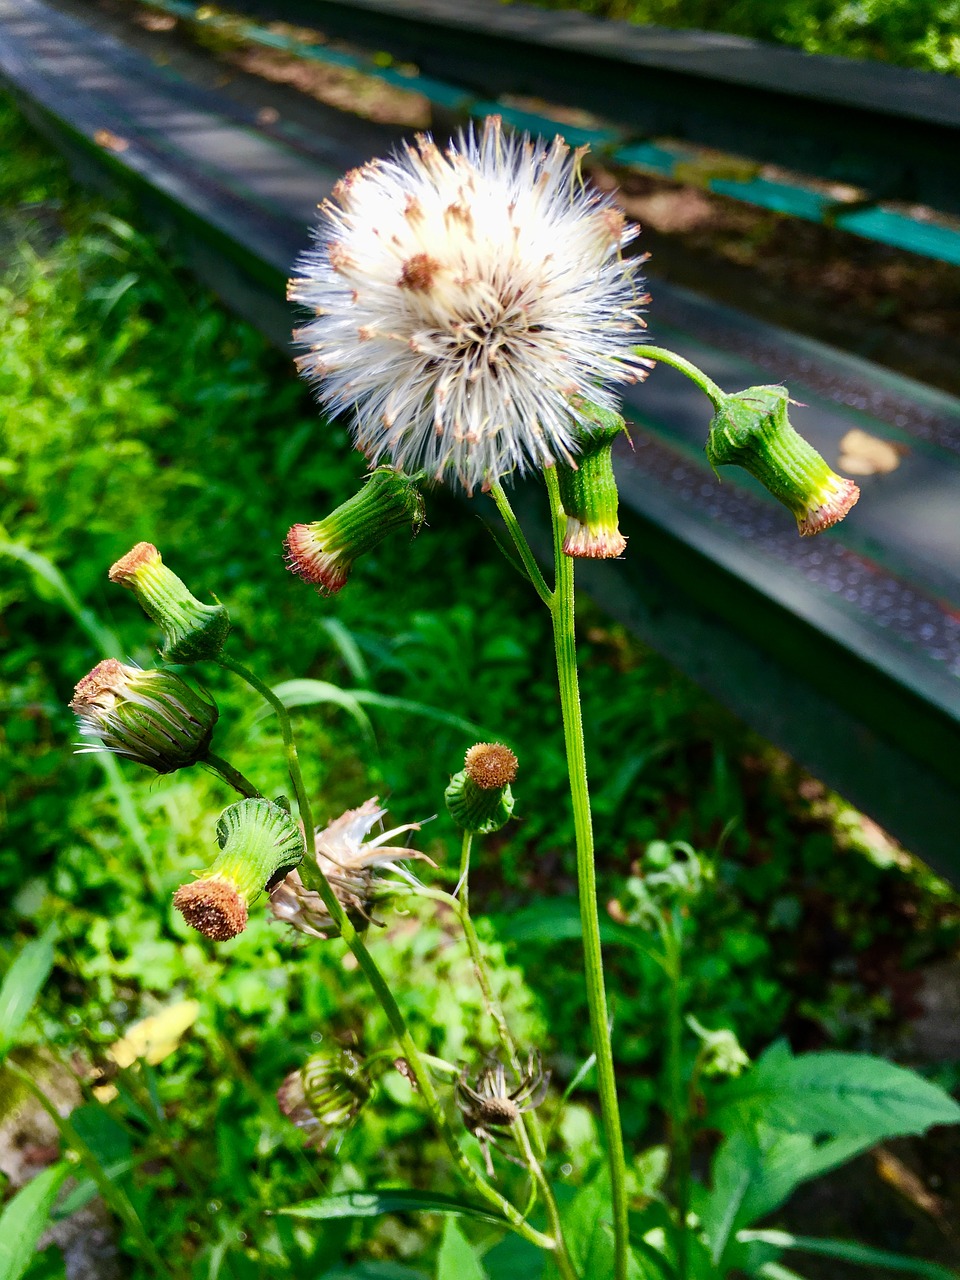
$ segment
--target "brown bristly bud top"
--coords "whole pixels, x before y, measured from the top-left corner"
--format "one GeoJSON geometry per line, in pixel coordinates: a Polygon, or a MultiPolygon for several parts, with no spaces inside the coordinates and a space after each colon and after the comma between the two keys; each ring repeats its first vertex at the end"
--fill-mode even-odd
{"type": "Polygon", "coordinates": [[[207,605],[196,599],[177,575],[164,564],[157,548],[149,542],[139,542],[109,569],[109,580],[133,591],[142,608],[164,633],[163,658],[168,661],[185,663],[214,658],[220,653],[230,628],[229,618],[225,607],[221,604],[207,605]]]}
{"type": "Polygon", "coordinates": [[[517,756],[505,744],[495,743],[478,743],[467,750],[465,758],[465,771],[475,784],[482,790],[501,789],[515,781],[518,768],[517,756]]]}
{"type": "Polygon", "coordinates": [[[208,870],[198,874],[198,879],[179,888],[174,895],[174,904],[191,926],[215,941],[225,941],[242,932],[247,924],[249,904],[263,891],[270,888],[302,860],[304,843],[301,830],[284,805],[259,797],[244,799],[230,806],[222,813],[217,825],[217,836],[220,852],[208,870]]]}

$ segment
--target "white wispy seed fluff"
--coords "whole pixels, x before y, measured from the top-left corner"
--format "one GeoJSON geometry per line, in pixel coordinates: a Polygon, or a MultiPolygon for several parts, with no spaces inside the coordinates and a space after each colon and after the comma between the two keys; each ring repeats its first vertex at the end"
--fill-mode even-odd
{"type": "Polygon", "coordinates": [[[300,258],[288,297],[310,309],[312,318],[293,334],[305,351],[296,362],[325,406],[335,412],[353,409],[356,444],[374,464],[384,461],[440,479],[457,478],[469,492],[528,466],[542,467],[575,457],[579,419],[577,396],[614,409],[610,385],[643,378],[645,365],[631,353],[643,326],[638,257],[625,259],[621,251],[637,234],[607,197],[583,185],[580,158],[559,137],[551,143],[504,134],[499,118],[490,117],[478,135],[471,130],[443,151],[426,135],[391,159],[374,161],[345,175],[322,207],[315,245],[300,258]]]}

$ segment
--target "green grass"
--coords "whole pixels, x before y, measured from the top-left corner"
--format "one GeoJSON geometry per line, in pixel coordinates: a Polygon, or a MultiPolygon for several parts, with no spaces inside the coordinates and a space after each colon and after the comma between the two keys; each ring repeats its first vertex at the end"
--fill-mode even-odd
{"type": "MultiPolygon", "coordinates": [[[[106,568],[138,539],[152,540],[202,599],[216,593],[232,610],[235,652],[273,682],[301,674],[406,698],[464,716],[518,751],[517,823],[478,850],[473,904],[492,920],[574,888],[572,842],[549,628],[534,594],[499,555],[473,507],[430,493],[427,525],[414,542],[395,538],[361,563],[342,595],[324,602],[284,570],[280,544],[291,522],[318,518],[356,489],[364,470],[342,427],[321,420],[283,357],[175,267],[175,250],[137,230],[135,212],[83,196],[8,106],[0,109],[0,315],[0,536],[47,558],[118,641],[120,657],[151,663],[156,637],[129,594],[106,582],[106,568]]],[[[401,1085],[386,1088],[333,1155],[308,1156],[272,1101],[277,1084],[319,1042],[354,1038],[366,1050],[389,1047],[386,1028],[336,944],[301,947],[257,910],[246,934],[219,949],[187,930],[171,907],[171,893],[212,851],[216,815],[230,797],[219,780],[199,770],[157,780],[121,762],[119,788],[94,757],[72,754],[76,731],[67,705],[74,684],[103,654],[49,581],[21,560],[0,558],[3,837],[0,843],[0,969],[52,920],[58,923],[57,965],[29,1031],[31,1065],[50,1086],[77,1071],[86,1105],[73,1117],[86,1145],[116,1176],[148,1235],[179,1277],[316,1277],[343,1252],[408,1259],[426,1248],[425,1228],[385,1223],[368,1239],[356,1228],[307,1234],[266,1212],[313,1193],[376,1181],[434,1182],[437,1152],[401,1085]],[[200,1016],[178,1051],[157,1066],[122,1072],[119,1097],[105,1107],[90,1093],[111,1044],[136,1018],[185,998],[200,1000],[200,1016]]],[[[809,1042],[872,1044],[896,1015],[884,994],[855,977],[824,978],[823,932],[850,962],[877,949],[908,965],[945,953],[957,936],[957,899],[923,871],[861,854],[870,844],[856,818],[823,793],[797,794],[801,774],[586,604],[580,627],[585,717],[594,788],[604,901],[620,893],[636,858],[651,839],[686,839],[717,854],[717,890],[696,926],[688,982],[707,1025],[731,1024],[752,1050],[786,1027],[809,1042]]],[[[327,706],[296,712],[307,776],[324,820],[379,793],[397,822],[430,818],[471,739],[455,726],[374,708],[372,744],[344,711],[327,706]]],[[[370,938],[424,1046],[453,1060],[475,1058],[478,1003],[465,954],[440,923],[399,916],[370,938]]],[[[580,976],[565,947],[501,948],[492,922],[479,922],[519,1040],[542,1046],[562,1084],[586,1051],[586,1013],[580,976]]],[[[628,953],[610,952],[610,972],[628,1137],[635,1142],[654,1119],[662,1010],[656,980],[628,953]]],[[[285,789],[276,729],[222,672],[206,672],[223,712],[216,747],[270,794],[285,789]]],[[[455,832],[442,812],[419,839],[447,879],[456,863],[455,832]]],[[[0,1080],[0,1118],[22,1094],[0,1080]]],[[[581,1149],[595,1145],[589,1112],[582,1112],[581,1149]]],[[[139,1257],[128,1215],[125,1241],[139,1257]]]]}
{"type": "Polygon", "coordinates": [[[952,74],[960,74],[960,2],[956,0],[722,0],[532,0],[548,8],[577,8],[606,17],[676,28],[690,28],[720,31],[798,47],[808,52],[884,61],[917,69],[952,74]]]}

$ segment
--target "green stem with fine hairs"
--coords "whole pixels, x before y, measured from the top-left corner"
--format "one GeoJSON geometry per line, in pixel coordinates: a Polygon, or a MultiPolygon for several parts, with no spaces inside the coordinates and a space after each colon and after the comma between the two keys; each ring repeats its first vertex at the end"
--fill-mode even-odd
{"type": "Polygon", "coordinates": [[[445,1114],[426,1065],[386,981],[317,862],[315,829],[287,709],[271,688],[246,667],[224,653],[216,661],[242,679],[264,698],[276,714],[280,725],[287,763],[305,835],[307,854],[298,869],[305,885],[319,894],[345,943],[352,953],[385,1013],[414,1076],[419,1094],[463,1178],[482,1198],[499,1212],[513,1230],[538,1247],[554,1253],[562,1243],[536,1230],[525,1222],[520,1212],[485,1180],[469,1160],[445,1114]]]}
{"type": "Polygon", "coordinates": [[[553,609],[553,593],[549,589],[526,539],[510,503],[501,485],[495,482],[490,486],[490,492],[519,555],[530,580],[540,598],[547,607],[553,609]]]}
{"type": "Polygon", "coordinates": [[[667,349],[652,345],[643,344],[633,348],[636,355],[668,364],[682,373],[695,383],[711,401],[716,409],[720,408],[725,396],[721,388],[701,370],[683,357],[667,349]]]}
{"type": "Polygon", "coordinates": [[[521,1151],[535,1186],[539,1187],[542,1194],[550,1228],[558,1243],[554,1258],[554,1262],[562,1280],[579,1280],[577,1271],[571,1259],[564,1240],[561,1220],[556,1200],[551,1186],[531,1146],[529,1136],[523,1122],[526,1117],[522,1116],[511,1126],[515,1139],[521,1151]]]}
{"type": "Polygon", "coordinates": [[[241,795],[247,798],[259,798],[262,794],[259,789],[225,759],[209,751],[202,761],[204,762],[241,795]]]}
{"type": "Polygon", "coordinates": [[[629,1230],[625,1159],[614,1068],[601,947],[591,811],[587,775],[577,664],[575,629],[574,560],[563,553],[566,522],[555,467],[545,469],[552,518],[556,587],[550,603],[575,833],[580,910],[591,1034],[596,1058],[598,1088],[610,1176],[615,1248],[614,1280],[626,1280],[629,1257],[629,1230]]]}

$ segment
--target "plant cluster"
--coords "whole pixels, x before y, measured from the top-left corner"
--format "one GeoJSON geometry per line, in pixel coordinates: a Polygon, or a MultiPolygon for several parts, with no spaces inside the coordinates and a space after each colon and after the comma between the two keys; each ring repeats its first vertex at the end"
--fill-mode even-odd
{"type": "MultiPolygon", "coordinates": [[[[159,864],[147,848],[143,883],[169,901],[181,880],[186,917],[218,936],[233,933],[220,952],[191,940],[186,926],[145,924],[142,887],[126,885],[124,920],[106,897],[98,902],[90,866],[68,849],[59,861],[57,892],[67,912],[84,875],[85,928],[101,936],[105,984],[152,972],[160,990],[175,981],[223,985],[237,1013],[264,999],[267,1015],[323,1037],[321,1048],[290,1069],[290,1048],[277,1039],[251,1076],[235,1018],[216,1017],[200,1030],[210,1058],[198,1064],[217,1084],[208,1116],[187,1116],[177,1105],[177,1075],[160,1080],[150,1066],[191,1010],[175,1009],[161,1026],[130,1033],[130,1045],[111,1049],[117,1073],[103,1087],[120,1090],[114,1107],[88,1103],[62,1129],[65,1145],[80,1156],[85,1173],[78,1195],[102,1194],[126,1227],[134,1254],[163,1275],[157,1231],[144,1232],[148,1195],[128,1178],[133,1159],[168,1162],[172,1178],[197,1185],[205,1126],[216,1120],[218,1168],[210,1185],[215,1194],[260,1205],[265,1183],[271,1183],[270,1207],[290,1209],[276,1221],[272,1247],[306,1275],[335,1266],[348,1242],[342,1226],[397,1210],[428,1208],[451,1214],[437,1260],[440,1277],[534,1274],[544,1257],[563,1274],[614,1274],[624,1263],[636,1273],[710,1275],[734,1268],[781,1276],[780,1253],[806,1243],[754,1228],[800,1182],[891,1133],[912,1132],[953,1118],[952,1103],[930,1085],[875,1060],[829,1054],[794,1057],[780,1044],[749,1069],[736,1037],[704,1011],[712,1007],[705,988],[689,981],[704,965],[696,933],[720,896],[716,861],[681,845],[652,844],[640,863],[641,874],[620,891],[618,944],[635,970],[664,978],[647,984],[669,1033],[651,1033],[649,1055],[664,1060],[671,1153],[655,1148],[621,1172],[633,1215],[628,1221],[632,1255],[616,1252],[610,1227],[611,1182],[597,1159],[597,1139],[575,1142],[573,1091],[589,1082],[594,1063],[571,1072],[565,1098],[542,1097],[546,1073],[534,1047],[549,1040],[486,925],[470,915],[471,870],[489,878],[511,865],[502,827],[519,804],[529,851],[546,830],[560,843],[567,828],[552,818],[559,789],[532,775],[521,748],[519,776],[508,778],[511,752],[474,750],[447,790],[447,828],[466,825],[458,871],[446,879],[420,859],[414,879],[397,870],[412,851],[370,834],[383,813],[371,802],[315,829],[309,818],[311,794],[296,786],[299,763],[283,777],[294,758],[287,708],[337,700],[337,688],[319,681],[292,681],[274,691],[252,676],[284,727],[279,739],[222,682],[217,664],[246,668],[230,655],[259,637],[274,665],[278,648],[293,665],[303,632],[285,641],[279,629],[262,625],[259,593],[244,588],[241,538],[222,578],[200,557],[204,585],[224,592],[235,631],[227,637],[225,606],[199,602],[169,570],[150,543],[119,556],[111,577],[134,590],[163,632],[168,657],[209,663],[211,693],[199,692],[192,672],[117,661],[83,680],[76,699],[88,741],[131,755],[131,725],[151,754],[145,764],[170,766],[174,783],[201,761],[239,792],[241,799],[225,809],[216,833],[217,852],[207,859],[196,850],[215,844],[204,824],[212,796],[199,805],[185,785],[159,793],[151,835],[170,827],[160,886],[151,883],[159,864]],[[435,1166],[434,1185],[444,1180],[436,1152],[419,1168],[383,1154],[383,1135],[421,1134],[431,1114],[471,1166],[469,1198],[421,1189],[427,1163],[435,1166]],[[296,1181],[280,1147],[283,1114],[300,1126],[311,1146],[341,1151],[332,1187],[305,1205],[283,1191],[296,1181]],[[380,970],[413,1035],[399,1059],[390,1039],[399,1031],[389,998],[378,1011],[356,991],[358,976],[342,970],[338,935],[363,945],[369,933],[380,970]],[[404,940],[393,927],[385,946],[369,923],[388,917],[398,899],[412,908],[436,903],[436,917],[404,940]],[[273,912],[311,940],[295,964],[275,931],[266,930],[253,898],[279,875],[270,899],[273,912]],[[692,1178],[689,1157],[696,1136],[714,1129],[727,1134],[702,1185],[692,1178]],[[248,1096],[284,1075],[280,1109],[272,1124],[248,1096]],[[211,755],[214,734],[258,778],[256,787],[221,755],[211,755]],[[292,781],[301,799],[302,830],[294,823],[282,795],[292,781]],[[277,980],[269,996],[253,970],[271,970],[277,980]],[[185,1141],[196,1153],[193,1167],[183,1167],[177,1153],[185,1141]],[[456,971],[444,949],[453,938],[464,961],[456,971]],[[495,1203],[478,1188],[493,1167],[495,1203]],[[192,883],[182,872],[209,862],[192,883]],[[476,858],[481,837],[494,857],[476,858]],[[440,1112],[428,1104],[431,1092],[446,1103],[440,1112]],[[127,935],[129,950],[109,955],[127,935]],[[163,723],[172,728],[155,751],[163,723]],[[540,1204],[523,1215],[533,1195],[540,1204]],[[376,1188],[363,1181],[372,1169],[376,1188]],[[543,1129],[543,1156],[535,1134],[543,1129]],[[302,856],[313,841],[317,855],[302,856]]],[[[587,431],[575,462],[550,467],[558,575],[572,571],[573,555],[618,554],[615,499],[604,432],[622,428],[579,406],[587,431]]],[[[385,480],[369,479],[357,498],[310,526],[306,551],[288,534],[287,553],[298,570],[313,564],[349,569],[356,551],[363,554],[365,574],[385,550],[374,535],[394,533],[396,487],[407,494],[420,480],[390,471],[385,480]]],[[[768,388],[744,397],[725,397],[716,388],[712,449],[736,449],[753,466],[748,426],[766,406],[768,388]]],[[[30,946],[8,975],[3,996],[23,1013],[53,959],[50,935],[30,946]]],[[[40,1176],[9,1209],[4,1228],[42,1222],[68,1169],[61,1164],[40,1176]]],[[[579,937],[580,920],[563,902],[559,910],[511,920],[526,927],[526,942],[579,937]]],[[[813,507],[787,485],[782,494],[802,522],[811,511],[824,522],[849,495],[817,470],[813,507]]],[[[563,593],[550,590],[529,554],[502,488],[490,486],[533,582],[559,604],[563,593]]],[[[211,541],[235,519],[262,545],[263,511],[249,516],[238,501],[208,536],[211,541]]],[[[298,737],[305,760],[336,754],[339,742],[324,742],[309,725],[298,737]]],[[[10,1072],[27,1093],[50,1068],[18,1056],[10,1072]]],[[[437,622],[438,638],[462,664],[469,627],[450,633],[447,614],[437,622]]],[[[237,1274],[257,1274],[257,1269],[225,1234],[216,1248],[237,1274]]],[[[93,399],[104,435],[90,440],[90,470],[109,435],[112,406],[93,399]]],[[[775,395],[774,412],[759,419],[789,451],[801,448],[776,420],[781,398],[775,395]]],[[[430,565],[429,530],[412,546],[401,538],[402,552],[430,565]]],[[[347,575],[317,571],[309,580],[327,591],[342,589],[347,575]]],[[[128,653],[78,610],[89,632],[114,655],[128,653]]],[[[420,778],[422,810],[435,808],[439,782],[420,778]]],[[[450,676],[448,706],[463,691],[459,665],[450,676]]],[[[100,851],[115,859],[129,834],[122,831],[100,851]]],[[[511,710],[530,695],[520,679],[513,681],[511,710]]],[[[409,529],[421,524],[420,502],[404,507],[409,529]]],[[[440,648],[423,648],[422,670],[435,668],[440,648]]],[[[363,702],[340,692],[340,704],[363,717],[363,702]]],[[[748,958],[758,936],[742,929],[739,944],[748,958]]],[[[197,1232],[196,1223],[165,1223],[163,1232],[197,1232]]],[[[46,565],[49,590],[61,590],[64,581],[46,565]]],[[[856,1262],[856,1246],[833,1244],[834,1250],[856,1262]]],[[[77,836],[86,818],[82,797],[75,810],[77,836]]],[[[479,682],[485,654],[469,654],[479,682]]],[[[5,1049],[16,1040],[18,1013],[7,1031],[5,1049]]],[[[357,783],[346,776],[336,782],[340,794],[357,783]]],[[[617,1005],[618,1032],[630,1015],[617,1005]]],[[[879,1266],[880,1258],[861,1251],[860,1260],[879,1266]]],[[[536,727],[541,735],[551,727],[542,717],[536,727]]],[[[768,448],[756,464],[769,468],[768,448]]],[[[441,863],[438,839],[429,851],[441,863]]],[[[330,491],[345,487],[344,472],[330,491]]],[[[73,373],[84,378],[81,356],[73,373]]]]}

